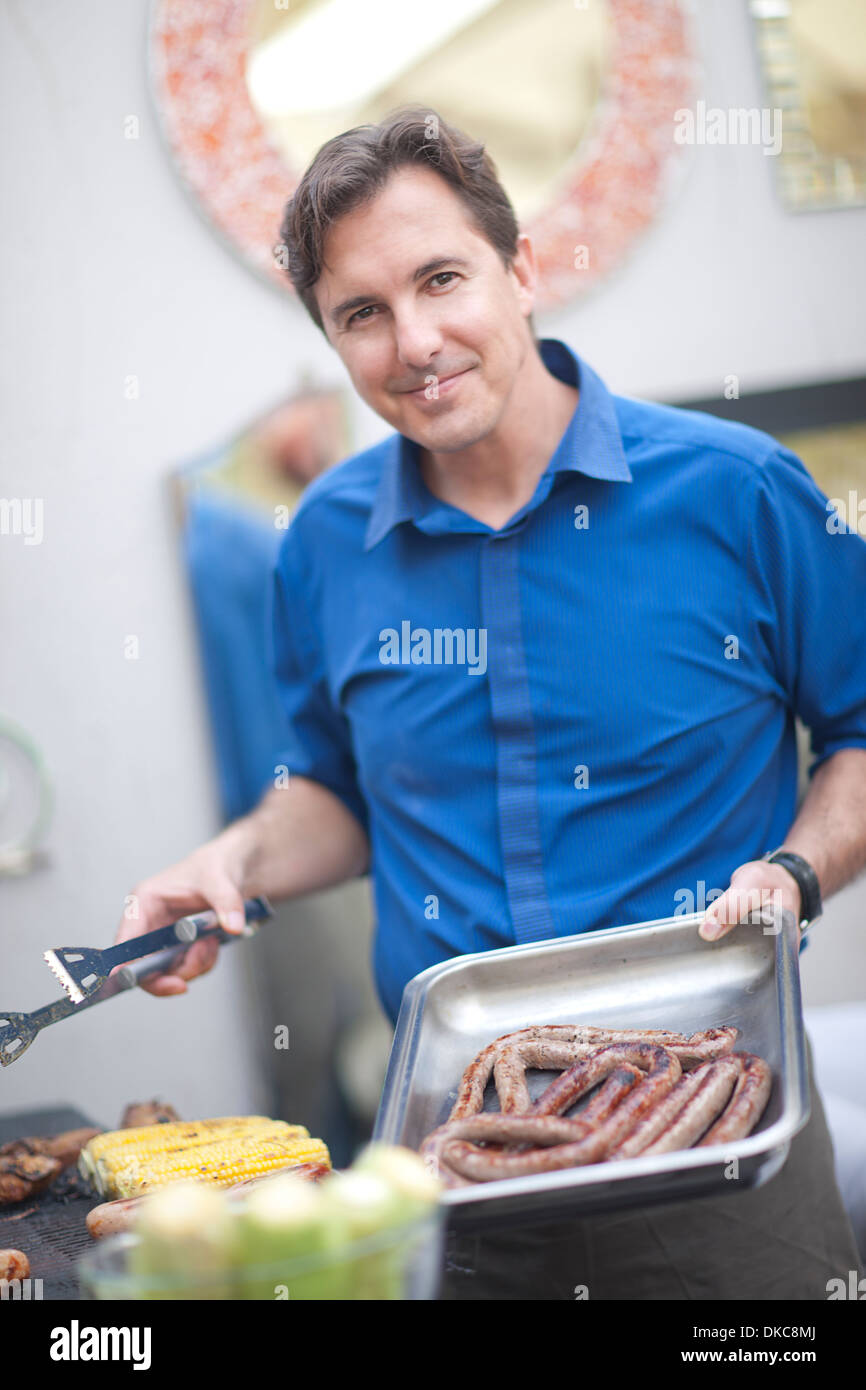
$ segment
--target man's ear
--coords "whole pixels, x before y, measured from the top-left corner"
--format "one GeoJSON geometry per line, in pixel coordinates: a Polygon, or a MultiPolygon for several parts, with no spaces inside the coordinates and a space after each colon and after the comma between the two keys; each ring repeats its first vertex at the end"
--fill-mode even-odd
{"type": "Polygon", "coordinates": [[[534,308],[538,278],[538,270],[534,247],[529,234],[519,233],[517,240],[517,247],[509,265],[508,272],[513,278],[517,297],[522,312],[528,317],[534,308]]]}

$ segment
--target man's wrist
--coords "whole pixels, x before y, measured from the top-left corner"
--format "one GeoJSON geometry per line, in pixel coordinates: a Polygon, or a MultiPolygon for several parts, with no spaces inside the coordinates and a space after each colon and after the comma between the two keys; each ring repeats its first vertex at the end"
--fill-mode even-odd
{"type": "Polygon", "coordinates": [[[239,883],[243,882],[245,895],[248,893],[249,879],[255,868],[255,862],[260,849],[260,833],[250,816],[244,816],[226,827],[217,838],[232,873],[239,883]]]}
{"type": "Polygon", "coordinates": [[[820,883],[815,868],[803,855],[783,845],[777,849],[769,852],[763,856],[765,861],[776,864],[785,869],[793,879],[799,890],[800,898],[798,912],[798,922],[804,927],[821,916],[823,909],[820,883]]]}

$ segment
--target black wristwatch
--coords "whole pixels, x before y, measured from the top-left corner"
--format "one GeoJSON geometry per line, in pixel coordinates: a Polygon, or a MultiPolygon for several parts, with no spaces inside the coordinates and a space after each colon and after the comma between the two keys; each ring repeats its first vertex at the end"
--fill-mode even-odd
{"type": "Polygon", "coordinates": [[[798,883],[801,895],[800,916],[800,928],[804,928],[821,916],[823,909],[820,887],[817,875],[812,866],[801,856],[793,852],[781,848],[763,855],[764,861],[780,864],[788,870],[798,883]]]}

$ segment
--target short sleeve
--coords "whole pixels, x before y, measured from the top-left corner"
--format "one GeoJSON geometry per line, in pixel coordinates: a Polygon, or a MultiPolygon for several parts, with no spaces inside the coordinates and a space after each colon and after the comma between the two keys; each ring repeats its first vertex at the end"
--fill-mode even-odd
{"type": "Polygon", "coordinates": [[[810,778],[819,764],[843,747],[866,747],[866,541],[857,533],[857,516],[846,518],[821,491],[801,461],[781,445],[756,469],[751,520],[750,561],[753,572],[758,636],[774,676],[796,714],[810,730],[814,761],[809,770],[810,778]]]}
{"type": "Polygon", "coordinates": [[[279,758],[288,771],[319,782],[339,797],[367,831],[368,810],[358,785],[348,721],[331,699],[319,643],[316,639],[302,583],[293,570],[294,555],[291,529],[283,542],[272,576],[268,628],[270,643],[269,658],[287,723],[279,758]]]}

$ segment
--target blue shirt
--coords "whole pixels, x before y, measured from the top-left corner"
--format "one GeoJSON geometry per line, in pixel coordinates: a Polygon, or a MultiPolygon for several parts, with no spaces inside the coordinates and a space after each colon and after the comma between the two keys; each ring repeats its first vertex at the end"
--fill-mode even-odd
{"type": "Polygon", "coordinates": [[[273,666],[287,719],[284,765],[329,787],[361,821],[370,836],[376,919],[373,968],[382,1003],[393,1021],[407,980],[444,958],[703,909],[740,864],[782,844],[796,813],[795,712],[809,726],[817,765],[843,746],[866,746],[866,541],[842,527],[801,462],[768,434],[711,416],[613,395],[590,367],[557,339],[538,344],[548,370],[581,391],[576,410],[530,501],[498,532],[431,494],[420,477],[417,445],[396,433],[319,477],[307,490],[278,552],[272,603],[273,666]]]}

